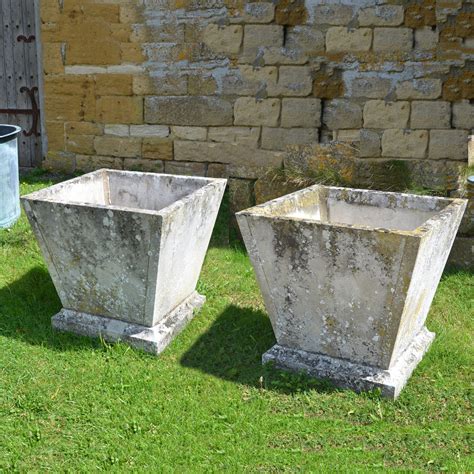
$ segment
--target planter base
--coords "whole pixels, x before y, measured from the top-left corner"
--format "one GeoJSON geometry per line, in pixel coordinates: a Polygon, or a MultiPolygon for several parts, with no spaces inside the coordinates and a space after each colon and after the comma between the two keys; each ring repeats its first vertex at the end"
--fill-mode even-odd
{"type": "Polygon", "coordinates": [[[435,334],[423,327],[422,329],[392,367],[388,370],[352,363],[346,360],[339,359],[295,349],[292,349],[276,344],[262,356],[262,364],[273,362],[277,368],[293,371],[303,371],[314,377],[331,380],[338,388],[347,388],[357,392],[368,391],[379,388],[384,397],[392,399],[397,398],[414,370],[434,340],[435,334]]]}
{"type": "Polygon", "coordinates": [[[201,308],[205,301],[205,297],[195,292],[165,318],[153,327],[149,327],[109,318],[67,309],[62,309],[59,313],[52,317],[52,325],[54,329],[92,337],[101,337],[110,342],[122,341],[137,349],[152,353],[156,355],[162,352],[172,340],[185,326],[193,317],[196,311],[201,308]]]}

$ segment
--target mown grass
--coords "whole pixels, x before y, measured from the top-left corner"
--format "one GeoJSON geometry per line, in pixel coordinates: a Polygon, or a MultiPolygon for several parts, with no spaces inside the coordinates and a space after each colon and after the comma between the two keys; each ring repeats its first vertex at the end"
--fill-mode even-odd
{"type": "MultiPolygon", "coordinates": [[[[304,377],[262,369],[260,355],[275,342],[247,256],[239,245],[227,245],[227,213],[224,205],[198,287],[207,297],[207,303],[198,315],[159,358],[140,353],[120,344],[114,345],[51,331],[50,317],[60,309],[60,303],[24,215],[11,231],[0,231],[0,471],[87,471],[223,472],[374,471],[395,469],[429,471],[473,471],[474,463],[469,450],[473,434],[471,396],[473,358],[472,341],[474,298],[474,274],[455,270],[444,275],[428,319],[428,326],[438,334],[434,343],[397,402],[383,400],[375,393],[356,395],[304,377]]],[[[50,184],[49,177],[34,175],[22,181],[23,194],[50,184]]]]}

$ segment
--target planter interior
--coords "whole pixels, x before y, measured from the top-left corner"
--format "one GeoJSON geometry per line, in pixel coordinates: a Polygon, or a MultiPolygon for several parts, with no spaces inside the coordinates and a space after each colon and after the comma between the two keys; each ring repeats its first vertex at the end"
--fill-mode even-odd
{"type": "MultiPolygon", "coordinates": [[[[103,335],[126,330],[126,326],[110,326],[109,322],[95,317],[123,321],[141,328],[163,328],[176,313],[183,313],[182,305],[190,307],[197,301],[202,305],[202,298],[197,298],[195,289],[225,187],[225,180],[106,170],[100,170],[31,194],[21,199],[39,242],[53,280],[66,313],[56,319],[56,325],[63,329],[95,335],[93,326],[108,325],[103,335]]],[[[109,334],[109,339],[117,338],[109,334]]]]}
{"type": "MultiPolygon", "coordinates": [[[[238,214],[239,224],[259,282],[279,347],[290,351],[285,355],[272,353],[270,359],[299,358],[299,362],[293,364],[287,360],[279,364],[291,368],[309,368],[300,362],[317,354],[330,359],[323,360],[341,373],[340,364],[355,364],[367,369],[372,374],[382,372],[401,379],[389,382],[395,385],[387,390],[387,395],[396,397],[408,376],[400,367],[401,360],[423,339],[424,347],[418,348],[411,360],[420,359],[432,339],[423,326],[466,205],[465,201],[413,195],[321,186],[317,185],[242,212],[238,214]],[[297,358],[291,351],[304,351],[297,358]]],[[[325,374],[337,382],[337,374],[325,374]]],[[[324,371],[313,370],[315,375],[321,375],[324,371]]]]}

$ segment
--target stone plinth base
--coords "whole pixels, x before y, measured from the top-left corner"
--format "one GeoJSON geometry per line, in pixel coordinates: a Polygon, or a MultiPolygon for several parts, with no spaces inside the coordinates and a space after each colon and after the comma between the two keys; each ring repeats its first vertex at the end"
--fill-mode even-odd
{"type": "Polygon", "coordinates": [[[337,387],[351,389],[358,392],[371,390],[379,388],[383,396],[392,399],[397,398],[414,370],[430,346],[434,338],[435,334],[423,328],[418,334],[392,367],[388,370],[352,363],[346,360],[334,358],[319,354],[289,348],[276,344],[262,356],[262,363],[273,362],[277,368],[293,371],[303,371],[314,377],[331,380],[337,387]]]}
{"type": "Polygon", "coordinates": [[[62,309],[59,313],[52,317],[52,325],[54,329],[92,337],[102,337],[108,342],[122,341],[137,349],[156,354],[160,354],[193,317],[196,310],[200,309],[205,301],[205,297],[195,292],[165,318],[153,327],[149,327],[105,317],[98,316],[66,309],[62,309]]]}

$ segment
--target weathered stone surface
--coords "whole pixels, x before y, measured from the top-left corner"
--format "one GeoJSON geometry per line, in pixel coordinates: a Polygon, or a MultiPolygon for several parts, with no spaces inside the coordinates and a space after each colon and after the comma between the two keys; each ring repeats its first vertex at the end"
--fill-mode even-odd
{"type": "Polygon", "coordinates": [[[425,27],[420,29],[415,30],[415,49],[423,50],[427,51],[432,50],[436,48],[439,40],[439,32],[436,28],[434,31],[431,27],[425,27]]]}
{"type": "Polygon", "coordinates": [[[457,128],[468,129],[474,129],[474,104],[472,104],[467,101],[455,103],[453,105],[453,126],[457,128]]]}
{"type": "Polygon", "coordinates": [[[294,127],[307,127],[305,128],[318,127],[321,125],[321,102],[319,99],[309,98],[284,98],[282,101],[281,122],[281,126],[289,128],[294,127]]]}
{"type": "Polygon", "coordinates": [[[234,108],[235,121],[235,125],[256,126],[264,125],[267,126],[277,126],[280,113],[280,99],[264,99],[259,101],[251,97],[241,97],[236,100],[234,108]]]}
{"type": "Polygon", "coordinates": [[[436,99],[440,97],[441,93],[441,80],[437,79],[418,79],[410,81],[404,81],[397,85],[396,92],[398,99],[436,99]]]}
{"type": "Polygon", "coordinates": [[[437,101],[413,101],[411,104],[411,128],[416,129],[447,128],[451,128],[451,105],[449,102],[437,101]]]}
{"type": "Polygon", "coordinates": [[[353,16],[353,8],[349,5],[345,5],[330,4],[326,5],[315,5],[312,16],[316,25],[326,24],[331,25],[347,25],[351,20],[353,16]]]}
{"type": "Polygon", "coordinates": [[[95,338],[102,338],[109,342],[122,341],[137,349],[157,355],[161,353],[194,316],[203,305],[205,301],[205,297],[195,292],[175,309],[163,320],[151,328],[146,326],[76,311],[68,309],[62,309],[59,313],[52,317],[52,327],[57,330],[95,338]]]}
{"type": "Polygon", "coordinates": [[[382,100],[373,100],[366,103],[364,107],[363,118],[364,116],[364,128],[403,128],[407,127],[410,111],[410,106],[408,102],[399,101],[397,102],[386,102],[382,100]]]}
{"type": "Polygon", "coordinates": [[[310,26],[295,26],[287,30],[285,45],[291,50],[299,50],[306,54],[313,55],[324,52],[325,46],[325,36],[321,31],[310,26]]]}
{"type": "Polygon", "coordinates": [[[266,150],[254,149],[249,153],[248,148],[234,143],[219,143],[180,141],[174,141],[174,156],[176,161],[197,161],[213,163],[225,163],[234,165],[254,167],[280,167],[283,159],[283,154],[266,150]]]}
{"type": "Polygon", "coordinates": [[[172,126],[172,133],[174,138],[186,140],[204,141],[207,137],[207,129],[204,127],[190,127],[172,126]]]}
{"type": "Polygon", "coordinates": [[[206,164],[198,162],[187,162],[165,161],[165,172],[169,174],[173,174],[187,176],[206,176],[206,164]]]}
{"type": "Polygon", "coordinates": [[[245,25],[244,44],[244,50],[257,49],[266,46],[283,46],[283,27],[279,25],[245,25]]]}
{"type": "Polygon", "coordinates": [[[380,137],[378,133],[372,130],[362,129],[360,132],[360,157],[379,157],[381,154],[381,141],[380,137]]]}
{"type": "Polygon", "coordinates": [[[373,48],[375,52],[392,52],[409,51],[412,49],[413,39],[413,31],[408,28],[374,28],[374,41],[373,48]]]}
{"type": "MultiPolygon", "coordinates": [[[[277,93],[286,96],[306,96],[310,94],[312,90],[312,83],[311,70],[309,67],[299,66],[281,66],[279,69],[279,73],[277,89],[277,93]]],[[[271,93],[273,95],[277,95],[271,93]]]]}
{"type": "Polygon", "coordinates": [[[225,180],[173,177],[156,174],[101,170],[23,197],[23,204],[41,248],[65,311],[52,320],[55,327],[91,335],[101,332],[105,338],[114,338],[128,330],[126,339],[134,334],[137,325],[142,326],[147,336],[139,335],[138,340],[148,340],[153,348],[158,347],[153,342],[161,341],[163,348],[190,317],[193,307],[202,303],[202,297],[196,296],[195,289],[225,187],[225,180]],[[186,307],[172,312],[187,299],[186,307]],[[195,236],[190,244],[189,235],[195,236]],[[126,329],[119,321],[130,326],[126,329]],[[188,316],[181,316],[184,309],[188,316]]]}
{"type": "Polygon", "coordinates": [[[428,142],[428,132],[425,130],[411,130],[389,129],[384,131],[382,138],[382,155],[386,157],[401,158],[424,158],[426,153],[428,142]]]}
{"type": "Polygon", "coordinates": [[[404,15],[404,8],[400,5],[378,5],[374,7],[363,8],[359,11],[358,18],[360,26],[398,26],[403,23],[404,15]]]}
{"type": "Polygon", "coordinates": [[[256,127],[209,127],[208,137],[209,141],[228,143],[235,143],[241,145],[257,148],[260,135],[260,128],[256,127]]]}
{"type": "Polygon", "coordinates": [[[368,28],[361,28],[354,30],[349,30],[345,27],[332,27],[327,31],[326,38],[326,48],[328,53],[344,53],[369,51],[371,46],[372,38],[372,30],[368,28]]]}
{"type": "Polygon", "coordinates": [[[276,2],[275,19],[276,23],[280,25],[285,25],[292,26],[296,25],[305,24],[307,19],[307,12],[304,0],[279,0],[276,2]]]}
{"type": "Polygon", "coordinates": [[[278,70],[276,67],[270,66],[256,68],[249,65],[242,65],[235,69],[229,70],[224,79],[222,86],[222,90],[223,94],[240,95],[253,95],[255,96],[265,90],[273,95],[277,95],[277,82],[278,70]]]}
{"type": "Polygon", "coordinates": [[[361,127],[362,123],[362,109],[358,104],[348,100],[340,99],[334,99],[325,103],[323,115],[323,122],[330,130],[347,129],[351,129],[361,127]]]}
{"type": "Polygon", "coordinates": [[[272,21],[274,17],[275,13],[275,7],[273,3],[269,2],[251,2],[245,4],[243,13],[242,18],[244,22],[253,23],[268,23],[272,21]]]}
{"type": "Polygon", "coordinates": [[[135,124],[143,123],[143,99],[139,97],[103,96],[96,101],[96,112],[97,116],[102,123],[117,124],[122,124],[126,123],[135,124]]]}
{"type": "Polygon", "coordinates": [[[208,24],[203,34],[204,43],[213,51],[218,53],[235,54],[239,52],[243,36],[243,27],[239,25],[222,26],[215,24],[208,24]]]}
{"type": "Polygon", "coordinates": [[[145,121],[152,124],[181,125],[207,125],[211,126],[216,125],[231,125],[233,116],[231,103],[225,100],[215,97],[145,97],[145,121]]]}
{"type": "Polygon", "coordinates": [[[124,138],[112,136],[99,136],[94,138],[94,144],[95,152],[99,155],[121,157],[138,157],[141,153],[141,141],[138,139],[124,138]]]}
{"type": "Polygon", "coordinates": [[[173,143],[170,139],[156,138],[144,138],[142,146],[142,156],[147,159],[168,160],[173,160],[173,143]]]}
{"type": "Polygon", "coordinates": [[[258,280],[277,342],[272,359],[292,370],[314,368],[318,374],[338,380],[357,390],[371,389],[377,380],[386,391],[385,395],[395,398],[434,336],[425,329],[426,318],[466,205],[466,201],[350,189],[334,188],[316,185],[260,206],[237,213],[238,222],[258,280]],[[390,311],[379,311],[384,307],[390,311]]]}
{"type": "Polygon", "coordinates": [[[169,136],[170,130],[168,126],[152,125],[130,125],[130,136],[135,137],[145,137],[164,138],[169,136]]]}
{"type": "Polygon", "coordinates": [[[353,99],[362,98],[381,99],[385,98],[391,91],[392,87],[392,81],[388,78],[384,77],[380,77],[376,74],[358,73],[353,73],[353,71],[345,72],[343,76],[346,92],[345,97],[353,99]]]}
{"type": "Polygon", "coordinates": [[[126,137],[130,136],[130,127],[129,125],[121,124],[106,124],[104,127],[104,134],[107,135],[111,135],[121,137],[126,137]]]}
{"type": "Polygon", "coordinates": [[[162,173],[164,172],[164,162],[160,160],[152,159],[143,159],[125,158],[123,164],[123,168],[124,170],[145,172],[162,173]]]}
{"type": "Polygon", "coordinates": [[[465,130],[430,130],[429,159],[442,159],[467,160],[468,154],[468,132],[465,130]]]}
{"type": "Polygon", "coordinates": [[[316,143],[318,142],[318,129],[314,128],[293,128],[289,129],[279,128],[274,128],[262,127],[262,148],[272,150],[285,150],[288,145],[300,145],[316,143]]]}

